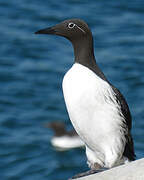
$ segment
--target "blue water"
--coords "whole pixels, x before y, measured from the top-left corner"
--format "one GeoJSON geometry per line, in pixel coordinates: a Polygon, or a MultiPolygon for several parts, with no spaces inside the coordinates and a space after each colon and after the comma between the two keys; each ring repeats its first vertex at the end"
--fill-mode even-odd
{"type": "Polygon", "coordinates": [[[53,134],[50,130],[44,127],[44,124],[51,121],[59,120],[65,122],[69,128],[70,124],[63,99],[61,84],[63,76],[73,63],[73,52],[71,44],[63,38],[51,36],[37,36],[33,33],[38,30],[55,24],[65,19],[75,17],[84,19],[88,23],[92,30],[94,36],[95,46],[95,51],[97,62],[108,78],[117,88],[119,88],[126,98],[130,107],[133,119],[133,136],[135,144],[135,150],[138,159],[143,157],[144,147],[144,49],[144,2],[139,0],[137,1],[126,1],[122,0],[118,1],[112,0],[107,1],[101,0],[63,0],[59,1],[49,0],[45,1],[33,0],[30,1],[26,0],[1,0],[0,3],[0,180],[45,180],[49,179],[54,180],[61,180],[66,179],[79,172],[87,170],[86,159],[85,154],[83,149],[72,150],[65,152],[57,152],[51,147],[50,140],[53,134]]]}

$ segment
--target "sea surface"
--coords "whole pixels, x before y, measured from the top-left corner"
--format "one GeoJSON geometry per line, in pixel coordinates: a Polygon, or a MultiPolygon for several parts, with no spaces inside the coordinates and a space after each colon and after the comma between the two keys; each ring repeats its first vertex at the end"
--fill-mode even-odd
{"type": "Polygon", "coordinates": [[[52,131],[45,127],[46,123],[54,121],[63,121],[69,129],[71,126],[64,102],[62,91],[62,80],[65,73],[73,64],[73,50],[71,44],[65,39],[60,37],[41,35],[37,36],[33,33],[42,28],[48,27],[69,18],[80,18],[86,21],[89,25],[93,33],[95,45],[95,53],[97,62],[107,77],[123,94],[126,98],[132,114],[133,120],[133,125],[132,132],[135,144],[135,151],[138,159],[144,157],[144,1],[140,0],[136,1],[112,0],[107,1],[103,0],[48,0],[44,1],[34,0],[1,0],[0,3],[0,180],[62,180],[67,179],[77,173],[89,170],[86,164],[85,149],[74,149],[69,151],[61,152],[56,151],[50,144],[50,140],[53,135],[52,131]]]}

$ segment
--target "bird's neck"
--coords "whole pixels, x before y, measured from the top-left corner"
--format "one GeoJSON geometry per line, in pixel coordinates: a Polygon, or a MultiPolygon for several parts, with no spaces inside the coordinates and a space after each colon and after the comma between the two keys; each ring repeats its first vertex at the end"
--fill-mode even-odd
{"type": "Polygon", "coordinates": [[[74,50],[75,62],[76,63],[78,63],[87,67],[93,71],[95,73],[101,78],[106,81],[107,81],[106,77],[105,76],[96,63],[95,57],[94,54],[93,40],[92,36],[91,38],[84,37],[86,38],[84,38],[79,41],[74,41],[72,42],[74,50]]]}
{"type": "Polygon", "coordinates": [[[91,66],[95,64],[96,64],[94,53],[93,43],[93,39],[91,38],[92,39],[83,38],[83,39],[77,42],[73,42],[74,54],[75,58],[75,62],[78,63],[79,63],[86,66],[91,66]]]}
{"type": "Polygon", "coordinates": [[[67,133],[65,129],[58,128],[60,129],[56,129],[54,130],[55,134],[56,137],[60,137],[66,135],[64,134],[68,134],[67,133]]]}

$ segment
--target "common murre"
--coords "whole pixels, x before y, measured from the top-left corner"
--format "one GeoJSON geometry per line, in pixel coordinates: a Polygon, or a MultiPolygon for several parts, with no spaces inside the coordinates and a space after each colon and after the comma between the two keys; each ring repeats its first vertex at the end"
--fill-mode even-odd
{"type": "Polygon", "coordinates": [[[52,145],[56,148],[56,150],[62,151],[69,150],[69,149],[83,147],[84,145],[83,141],[80,138],[74,129],[67,131],[67,130],[64,123],[59,121],[53,121],[55,122],[50,122],[45,125],[45,127],[47,127],[53,130],[54,134],[54,135],[51,139],[51,141],[50,139],[52,145]]]}
{"type": "MultiPolygon", "coordinates": [[[[131,135],[131,115],[126,101],[123,96],[118,89],[113,86],[107,79],[96,63],[95,56],[94,57],[93,39],[92,34],[88,26],[84,21],[77,19],[70,19],[62,22],[52,27],[40,30],[35,33],[38,34],[52,34],[62,36],[70,40],[73,46],[74,50],[75,59],[74,64],[71,68],[65,75],[63,81],[63,89],[64,97],[69,116],[72,123],[75,129],[85,144],[86,148],[87,161],[90,168],[89,174],[102,167],[109,168],[116,166],[129,161],[135,160],[135,156],[132,136],[131,135]]],[[[84,175],[89,173],[83,173],[78,176],[84,175]]]]}

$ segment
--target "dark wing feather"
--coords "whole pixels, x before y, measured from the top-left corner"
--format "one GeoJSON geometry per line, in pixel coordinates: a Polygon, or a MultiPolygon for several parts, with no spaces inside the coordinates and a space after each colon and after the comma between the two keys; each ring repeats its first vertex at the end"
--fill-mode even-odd
{"type": "Polygon", "coordinates": [[[125,122],[127,126],[129,131],[131,130],[132,124],[132,120],[130,111],[127,103],[125,99],[118,89],[113,86],[112,87],[114,92],[117,100],[120,105],[121,109],[121,111],[122,113],[125,118],[125,122]]]}
{"type": "Polygon", "coordinates": [[[133,140],[131,134],[132,121],[131,114],[127,103],[125,99],[118,89],[111,85],[115,94],[117,101],[120,105],[121,109],[121,111],[125,119],[125,122],[122,123],[125,123],[128,128],[128,134],[124,135],[126,136],[126,141],[127,139],[126,143],[125,148],[123,155],[129,159],[130,160],[135,160],[135,156],[136,158],[134,151],[134,145],[133,140]]]}

